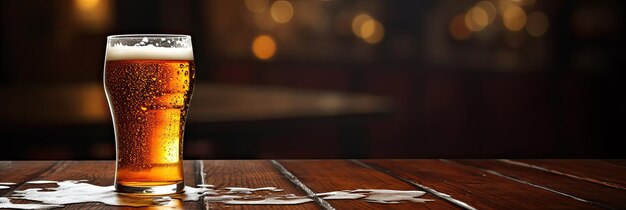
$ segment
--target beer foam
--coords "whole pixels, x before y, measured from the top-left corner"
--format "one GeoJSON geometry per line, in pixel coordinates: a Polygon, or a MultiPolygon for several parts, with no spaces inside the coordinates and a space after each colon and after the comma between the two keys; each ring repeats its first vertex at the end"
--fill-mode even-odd
{"type": "Polygon", "coordinates": [[[271,192],[284,192],[284,189],[273,187],[252,188],[242,187],[226,187],[221,190],[203,187],[197,188],[186,186],[182,194],[174,194],[166,196],[152,196],[148,195],[140,196],[127,195],[116,192],[114,186],[101,186],[84,183],[88,180],[73,180],[57,181],[39,180],[26,183],[31,185],[46,184],[55,184],[59,187],[45,188],[31,188],[14,191],[10,197],[0,197],[0,208],[29,209],[46,209],[64,207],[71,204],[86,203],[100,203],[111,206],[149,207],[182,209],[184,201],[197,201],[201,200],[207,205],[211,203],[220,203],[228,205],[293,205],[313,202],[313,196],[326,200],[362,200],[368,202],[384,204],[393,204],[410,202],[423,203],[434,200],[418,198],[425,195],[425,191],[409,190],[367,189],[343,190],[314,194],[310,196],[297,196],[293,194],[275,194],[271,192]],[[29,201],[38,203],[13,203],[12,200],[29,201]],[[257,193],[261,191],[270,191],[270,193],[257,193]]]}
{"type": "Polygon", "coordinates": [[[180,48],[158,47],[153,45],[141,46],[130,46],[117,45],[113,46],[107,46],[106,55],[106,61],[125,60],[194,60],[192,47],[180,48]]]}

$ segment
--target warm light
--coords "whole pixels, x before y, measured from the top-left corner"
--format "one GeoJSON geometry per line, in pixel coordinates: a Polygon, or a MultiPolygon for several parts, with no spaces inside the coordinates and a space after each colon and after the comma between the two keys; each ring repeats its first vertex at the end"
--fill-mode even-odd
{"type": "Polygon", "coordinates": [[[83,100],[78,101],[79,108],[76,111],[81,115],[88,120],[92,120],[96,121],[107,117],[108,113],[107,107],[107,103],[100,91],[100,87],[95,85],[88,86],[82,87],[78,90],[79,98],[83,100]]]}
{"type": "Polygon", "coordinates": [[[362,25],[361,23],[360,32],[360,37],[364,38],[372,36],[374,33],[376,29],[376,21],[372,19],[368,19],[370,20],[366,20],[362,25]]]}
{"type": "Polygon", "coordinates": [[[253,12],[260,12],[264,10],[268,7],[269,3],[269,1],[267,0],[245,0],[245,4],[248,9],[249,10],[253,12]]]}
{"type": "Polygon", "coordinates": [[[361,33],[362,37],[367,43],[371,44],[375,44],[381,41],[384,36],[384,28],[382,24],[378,21],[374,20],[369,20],[364,23],[363,24],[361,28],[361,33]]]}
{"type": "Polygon", "coordinates": [[[450,22],[449,29],[451,36],[455,39],[460,40],[464,40],[470,37],[471,33],[471,32],[467,27],[465,23],[465,15],[456,15],[450,22]]]}
{"type": "Polygon", "coordinates": [[[361,33],[362,32],[363,24],[368,21],[373,19],[371,17],[371,16],[367,14],[360,14],[356,16],[355,16],[353,20],[352,21],[352,30],[355,35],[359,37],[363,37],[361,33]]]}
{"type": "Polygon", "coordinates": [[[528,6],[533,5],[535,2],[535,0],[511,0],[514,2],[519,5],[528,6]]]}
{"type": "Polygon", "coordinates": [[[274,21],[278,22],[279,23],[286,23],[290,21],[293,16],[294,10],[292,5],[288,1],[280,0],[274,2],[271,7],[271,15],[274,21]]]}
{"type": "Polygon", "coordinates": [[[468,28],[473,31],[478,31],[482,30],[488,25],[489,21],[489,17],[486,11],[480,7],[476,6],[467,11],[466,15],[465,16],[465,23],[467,27],[468,28]]]}
{"type": "Polygon", "coordinates": [[[502,16],[503,22],[506,28],[512,31],[518,31],[522,29],[525,25],[527,20],[527,17],[525,11],[520,7],[514,4],[506,4],[502,12],[502,16]]]}
{"type": "Polygon", "coordinates": [[[262,35],[255,38],[252,44],[252,50],[254,55],[258,58],[262,60],[266,60],[272,58],[274,55],[276,51],[276,44],[273,38],[267,35],[262,35]]]}
{"type": "Polygon", "coordinates": [[[73,0],[73,20],[85,31],[98,33],[106,30],[112,20],[111,19],[112,9],[111,1],[93,0],[73,0]]]}
{"type": "Polygon", "coordinates": [[[258,27],[263,30],[270,31],[276,26],[279,24],[273,20],[269,11],[268,10],[264,10],[264,11],[254,13],[253,16],[253,20],[257,27],[258,27]]]}
{"type": "Polygon", "coordinates": [[[488,24],[491,24],[495,19],[497,14],[497,10],[494,4],[490,1],[482,1],[478,3],[477,2],[476,7],[483,9],[486,13],[488,17],[488,24]]]}
{"type": "Polygon", "coordinates": [[[529,34],[536,37],[542,36],[548,29],[549,27],[549,23],[548,19],[544,13],[539,11],[535,11],[537,12],[532,12],[528,17],[528,22],[526,26],[526,29],[529,34]]]}
{"type": "Polygon", "coordinates": [[[361,38],[366,42],[371,44],[375,44],[381,41],[384,36],[384,26],[378,21],[374,19],[368,14],[363,13],[354,17],[352,21],[352,30],[355,35],[361,38]]]}
{"type": "Polygon", "coordinates": [[[81,11],[86,12],[94,10],[98,5],[100,2],[100,0],[75,0],[74,3],[76,8],[81,11]]]}

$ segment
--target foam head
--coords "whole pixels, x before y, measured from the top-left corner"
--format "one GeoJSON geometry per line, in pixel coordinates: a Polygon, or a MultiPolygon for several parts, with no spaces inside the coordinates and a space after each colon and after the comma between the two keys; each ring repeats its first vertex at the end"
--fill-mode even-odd
{"type": "Polygon", "coordinates": [[[193,60],[193,52],[190,37],[185,35],[119,35],[115,36],[109,36],[107,41],[106,58],[107,61],[122,60],[193,60]]]}
{"type": "Polygon", "coordinates": [[[185,48],[172,48],[149,46],[113,46],[107,48],[106,59],[107,61],[122,60],[193,60],[193,52],[191,47],[185,48]]]}

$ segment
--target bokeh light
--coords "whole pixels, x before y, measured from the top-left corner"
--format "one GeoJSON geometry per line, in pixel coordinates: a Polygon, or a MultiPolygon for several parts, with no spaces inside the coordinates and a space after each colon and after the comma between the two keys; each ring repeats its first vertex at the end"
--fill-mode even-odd
{"type": "Polygon", "coordinates": [[[452,18],[449,25],[449,31],[452,37],[457,40],[464,40],[470,37],[471,33],[470,29],[466,27],[465,20],[465,15],[460,14],[452,18]]]}
{"type": "Polygon", "coordinates": [[[111,22],[111,1],[93,0],[73,0],[74,15],[73,19],[80,25],[82,29],[91,33],[96,33],[105,31],[108,27],[111,22]]]}
{"type": "Polygon", "coordinates": [[[267,0],[245,0],[245,4],[248,10],[249,10],[253,12],[260,12],[264,10],[268,7],[269,3],[269,1],[267,0]]]}
{"type": "Polygon", "coordinates": [[[512,31],[519,31],[525,26],[527,19],[527,17],[525,11],[520,7],[514,4],[504,4],[503,8],[502,9],[502,16],[503,22],[506,28],[512,31]]]}
{"type": "Polygon", "coordinates": [[[480,8],[484,10],[488,16],[488,24],[491,24],[495,19],[497,15],[497,10],[494,4],[490,1],[482,1],[478,3],[477,2],[476,7],[480,8]]]}
{"type": "Polygon", "coordinates": [[[371,44],[375,44],[379,42],[383,39],[384,35],[384,26],[379,21],[371,19],[367,21],[362,25],[361,29],[362,37],[367,43],[371,44]]]}
{"type": "Polygon", "coordinates": [[[276,43],[273,38],[267,35],[261,35],[256,37],[253,41],[252,46],[252,51],[253,53],[258,59],[265,60],[272,58],[275,55],[276,51],[276,43]]]}
{"type": "Polygon", "coordinates": [[[279,23],[285,23],[289,22],[292,18],[294,13],[294,9],[291,3],[287,1],[281,0],[274,2],[271,7],[271,15],[274,21],[278,22],[279,23]]]}
{"type": "Polygon", "coordinates": [[[376,28],[376,21],[372,19],[368,19],[370,20],[367,20],[361,24],[360,31],[360,37],[364,38],[369,37],[375,32],[376,28]]]}
{"type": "Polygon", "coordinates": [[[375,44],[379,42],[383,39],[385,31],[384,30],[384,26],[380,22],[376,20],[366,13],[361,13],[353,18],[352,23],[352,31],[356,36],[362,38],[366,42],[371,44],[375,44]]]}
{"type": "Polygon", "coordinates": [[[549,27],[549,21],[547,17],[543,12],[539,11],[531,12],[528,16],[528,21],[526,27],[527,32],[532,36],[538,37],[543,35],[544,34],[545,34],[549,27]]]}
{"type": "Polygon", "coordinates": [[[465,16],[465,23],[467,27],[468,28],[473,31],[478,31],[482,30],[488,25],[489,21],[489,17],[486,11],[480,7],[476,6],[468,10],[465,16]]]}
{"type": "Polygon", "coordinates": [[[100,4],[100,0],[75,0],[74,3],[76,8],[81,11],[86,12],[88,12],[94,10],[100,4]]]}
{"type": "Polygon", "coordinates": [[[351,26],[352,28],[353,33],[357,36],[362,38],[363,37],[361,33],[362,31],[362,27],[364,23],[370,20],[372,20],[372,17],[369,15],[364,13],[358,15],[353,18],[351,26]]]}
{"type": "Polygon", "coordinates": [[[531,6],[531,5],[535,4],[536,0],[511,0],[514,2],[519,5],[527,6],[531,6]]]}

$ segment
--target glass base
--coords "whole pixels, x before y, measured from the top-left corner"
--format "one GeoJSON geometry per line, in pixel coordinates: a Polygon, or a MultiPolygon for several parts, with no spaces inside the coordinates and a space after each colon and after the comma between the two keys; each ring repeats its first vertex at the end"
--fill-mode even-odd
{"type": "Polygon", "coordinates": [[[174,194],[183,192],[184,186],[185,188],[183,181],[174,184],[160,185],[155,185],[155,183],[149,183],[139,182],[120,184],[122,183],[116,183],[115,186],[117,192],[125,194],[134,195],[163,195],[174,194]]]}

